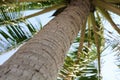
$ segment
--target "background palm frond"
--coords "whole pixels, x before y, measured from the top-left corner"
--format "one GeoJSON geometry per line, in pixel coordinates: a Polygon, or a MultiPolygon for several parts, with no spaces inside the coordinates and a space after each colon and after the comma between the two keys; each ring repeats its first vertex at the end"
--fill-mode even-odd
{"type": "MultiPolygon", "coordinates": [[[[95,42],[93,42],[95,41],[91,42],[91,46],[88,46],[87,41],[88,43],[89,39],[87,39],[88,29],[86,29],[85,33],[85,37],[86,39],[84,41],[83,47],[79,55],[79,58],[78,55],[78,47],[79,47],[78,45],[80,41],[81,38],[82,37],[78,36],[73,44],[73,51],[70,51],[67,55],[65,59],[64,65],[62,70],[61,70],[59,74],[59,79],[57,80],[63,80],[61,79],[66,80],[92,80],[90,79],[95,80],[98,78],[97,68],[95,63],[93,62],[96,60],[97,56],[97,50],[95,46],[95,42]]],[[[93,38],[92,36],[91,38],[93,38]]]]}
{"type": "Polygon", "coordinates": [[[0,8],[0,36],[1,38],[0,45],[1,43],[0,47],[1,45],[0,49],[0,53],[1,53],[7,50],[16,46],[17,45],[21,44],[22,42],[27,40],[34,34],[40,30],[41,25],[41,23],[39,23],[40,25],[34,26],[33,25],[31,22],[22,18],[23,17],[23,13],[21,12],[19,11],[21,11],[21,7],[18,7],[18,4],[14,4],[14,6],[8,5],[1,5],[0,8]]]}

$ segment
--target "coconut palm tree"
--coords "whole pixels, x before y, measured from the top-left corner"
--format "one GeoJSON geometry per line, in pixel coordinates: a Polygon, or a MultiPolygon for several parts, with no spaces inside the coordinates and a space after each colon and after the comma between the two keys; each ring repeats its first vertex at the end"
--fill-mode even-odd
{"type": "MultiPolygon", "coordinates": [[[[56,17],[51,21],[39,32],[31,39],[16,52],[16,54],[11,57],[6,63],[1,66],[0,67],[0,79],[3,80],[56,80],[58,73],[62,66],[64,61],[65,54],[68,50],[76,37],[80,30],[81,34],[80,45],[78,49],[77,55],[78,59],[74,62],[77,64],[79,63],[79,58],[80,60],[82,52],[84,49],[83,44],[86,39],[85,40],[85,35],[86,29],[88,29],[87,40],[88,42],[86,43],[89,48],[93,42],[95,44],[97,48],[98,64],[98,73],[100,77],[100,54],[102,49],[104,36],[103,37],[103,32],[104,28],[96,19],[101,20],[101,16],[100,14],[106,18],[117,32],[120,33],[120,30],[116,24],[115,24],[110,16],[110,12],[113,12],[119,15],[120,15],[120,11],[119,6],[120,0],[58,0],[57,2],[54,0],[50,0],[51,2],[55,2],[48,8],[47,8],[40,12],[28,16],[22,17],[25,19],[44,13],[50,10],[61,8],[63,9],[59,11],[58,10],[56,17]],[[87,22],[87,26],[85,26],[86,24],[87,22]]],[[[26,2],[42,1],[46,1],[50,2],[47,0],[26,0],[26,2]]],[[[3,0],[2,4],[6,2],[16,2],[15,0],[3,0]]],[[[25,0],[17,0],[17,2],[21,2],[25,2],[25,0]]]]}

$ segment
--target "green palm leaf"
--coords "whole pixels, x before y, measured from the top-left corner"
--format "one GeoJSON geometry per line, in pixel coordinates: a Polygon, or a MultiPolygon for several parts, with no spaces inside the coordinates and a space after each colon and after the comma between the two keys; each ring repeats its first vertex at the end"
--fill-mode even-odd
{"type": "MultiPolygon", "coordinates": [[[[5,48],[5,50],[3,50],[3,52],[7,49],[14,47],[16,45],[18,45],[24,41],[28,40],[31,36],[32,38],[32,35],[36,33],[41,28],[34,28],[36,27],[32,25],[34,24],[30,24],[32,23],[25,20],[26,19],[21,18],[22,16],[21,12],[18,10],[21,10],[17,7],[15,7],[15,4],[12,8],[11,10],[11,6],[7,5],[1,5],[0,8],[0,27],[1,25],[0,33],[7,41],[8,42],[4,41],[5,42],[4,44],[10,43],[8,44],[11,44],[7,46],[10,48],[5,48]],[[25,27],[29,30],[29,32],[25,30],[24,26],[25,27]],[[5,29],[2,29],[3,28],[5,29]]],[[[42,26],[37,25],[40,27],[42,26]]],[[[18,5],[17,3],[16,6],[18,5]]]]}
{"type": "Polygon", "coordinates": [[[117,26],[113,21],[109,13],[106,11],[100,8],[97,9],[101,12],[101,13],[109,22],[116,31],[120,34],[120,30],[117,26]]]}

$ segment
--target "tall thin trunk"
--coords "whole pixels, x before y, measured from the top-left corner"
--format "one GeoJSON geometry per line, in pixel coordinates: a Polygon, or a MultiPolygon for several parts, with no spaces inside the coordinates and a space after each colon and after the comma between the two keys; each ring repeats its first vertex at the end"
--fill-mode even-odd
{"type": "Polygon", "coordinates": [[[65,55],[65,54],[68,50],[71,44],[77,35],[81,27],[85,21],[87,16],[88,15],[90,10],[89,11],[90,5],[89,0],[74,0],[74,2],[69,6],[60,14],[46,25],[43,29],[30,40],[17,51],[16,54],[11,57],[5,64],[0,67],[0,80],[56,80],[57,74],[61,67],[62,67],[65,55]]]}

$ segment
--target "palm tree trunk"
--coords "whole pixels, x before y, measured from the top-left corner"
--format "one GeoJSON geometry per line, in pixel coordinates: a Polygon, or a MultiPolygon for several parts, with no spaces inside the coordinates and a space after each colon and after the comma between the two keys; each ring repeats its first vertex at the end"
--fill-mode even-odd
{"type": "Polygon", "coordinates": [[[56,80],[57,74],[61,67],[62,67],[64,60],[65,54],[68,50],[71,44],[77,35],[80,29],[80,28],[84,23],[90,11],[90,5],[89,0],[74,0],[65,10],[51,21],[37,34],[30,40],[17,51],[6,63],[1,66],[0,67],[0,80],[56,80]]]}

